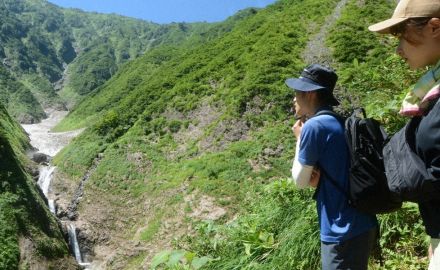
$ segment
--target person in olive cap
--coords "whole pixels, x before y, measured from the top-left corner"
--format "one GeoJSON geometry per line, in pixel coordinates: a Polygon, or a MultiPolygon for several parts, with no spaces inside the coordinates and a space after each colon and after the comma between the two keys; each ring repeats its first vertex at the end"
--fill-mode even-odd
{"type": "MultiPolygon", "coordinates": [[[[398,4],[391,18],[368,27],[370,31],[386,34],[392,34],[400,40],[396,53],[406,61],[411,69],[430,68],[420,79],[405,97],[400,110],[400,114],[410,117],[417,117],[420,122],[415,134],[415,152],[423,161],[428,171],[440,182],[440,102],[438,102],[440,95],[440,0],[402,0],[398,4]]],[[[427,233],[431,238],[429,253],[430,261],[429,270],[440,270],[440,195],[439,198],[419,203],[420,213],[427,233]]]]}
{"type": "Polygon", "coordinates": [[[343,120],[328,114],[322,114],[318,112],[332,110],[332,106],[340,104],[332,94],[338,78],[334,71],[326,67],[317,64],[313,64],[304,69],[299,78],[291,78],[286,80],[286,84],[295,91],[294,106],[297,120],[292,129],[297,140],[296,152],[292,168],[292,178],[298,188],[318,187],[316,193],[317,209],[320,227],[321,251],[322,269],[327,270],[339,269],[366,270],[368,266],[368,259],[376,239],[377,221],[375,216],[364,214],[349,206],[346,196],[330,181],[328,177],[338,180],[340,186],[348,190],[349,164],[349,153],[344,134],[343,120]]]}

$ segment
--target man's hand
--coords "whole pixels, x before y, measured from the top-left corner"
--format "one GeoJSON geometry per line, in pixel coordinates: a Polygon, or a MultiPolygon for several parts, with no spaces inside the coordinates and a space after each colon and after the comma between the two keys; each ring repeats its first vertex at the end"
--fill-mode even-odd
{"type": "Polygon", "coordinates": [[[299,120],[297,120],[292,128],[292,130],[296,138],[299,139],[300,137],[301,131],[303,126],[303,122],[300,118],[299,120]]]}
{"type": "Polygon", "coordinates": [[[320,170],[318,168],[314,168],[312,172],[309,184],[311,187],[316,188],[318,185],[320,177],[320,170]]]}

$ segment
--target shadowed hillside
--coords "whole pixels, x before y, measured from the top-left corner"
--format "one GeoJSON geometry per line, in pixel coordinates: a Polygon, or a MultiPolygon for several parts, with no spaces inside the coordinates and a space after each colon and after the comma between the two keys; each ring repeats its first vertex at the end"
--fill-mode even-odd
{"type": "Polygon", "coordinates": [[[21,127],[9,116],[4,107],[0,105],[0,233],[0,269],[61,269],[77,269],[75,262],[70,256],[68,247],[64,239],[59,226],[54,217],[49,211],[39,192],[36,184],[25,170],[24,165],[31,166],[24,155],[25,150],[29,148],[29,142],[21,127]]]}

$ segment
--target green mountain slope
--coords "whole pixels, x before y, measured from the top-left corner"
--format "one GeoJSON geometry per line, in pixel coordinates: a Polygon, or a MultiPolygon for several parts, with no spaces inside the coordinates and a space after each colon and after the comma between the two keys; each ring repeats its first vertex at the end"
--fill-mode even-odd
{"type": "Polygon", "coordinates": [[[64,10],[67,25],[72,25],[72,29],[78,48],[81,53],[68,68],[66,84],[59,94],[66,100],[75,102],[105,82],[117,71],[120,66],[130,60],[138,57],[151,48],[163,45],[179,45],[199,43],[227,32],[236,22],[252,14],[252,8],[234,16],[225,22],[216,24],[198,23],[175,23],[164,25],[160,25],[127,18],[121,16],[79,12],[78,10],[64,10]]]}
{"type": "Polygon", "coordinates": [[[106,81],[117,71],[120,65],[143,54],[147,50],[151,47],[157,46],[163,43],[180,43],[194,31],[207,27],[207,24],[184,24],[179,28],[172,25],[160,25],[115,15],[106,15],[94,13],[87,13],[72,9],[63,10],[65,18],[65,23],[71,27],[71,31],[75,41],[74,45],[79,55],[68,68],[66,83],[60,94],[64,99],[74,103],[106,81]]]}
{"type": "MultiPolygon", "coordinates": [[[[151,265],[175,264],[175,269],[191,269],[189,264],[203,265],[208,269],[317,269],[319,264],[319,242],[312,191],[299,191],[287,184],[295,144],[290,128],[294,121],[289,113],[293,94],[284,84],[285,78],[298,75],[304,64],[301,56],[307,43],[320,29],[339,1],[301,0],[282,0],[234,24],[228,33],[207,39],[205,43],[189,41],[186,46],[170,46],[153,48],[141,57],[125,65],[106,83],[89,94],[57,129],[65,130],[81,127],[88,128],[56,157],[55,162],[69,180],[56,184],[59,191],[77,185],[82,177],[90,172],[91,167],[97,166],[86,183],[84,196],[79,208],[79,219],[87,225],[81,228],[95,248],[96,263],[118,269],[134,269],[151,265]],[[169,250],[154,259],[153,255],[162,250],[169,250]],[[188,259],[179,261],[184,255],[188,259]]],[[[415,74],[406,72],[404,64],[392,55],[393,40],[380,38],[368,32],[365,26],[391,14],[393,2],[385,0],[360,1],[350,0],[326,41],[331,48],[340,78],[337,94],[342,100],[341,110],[350,110],[353,105],[365,105],[369,113],[383,120],[389,130],[396,130],[403,123],[395,111],[405,86],[414,81],[415,74]]],[[[381,242],[387,264],[381,268],[377,265],[378,256],[371,263],[371,269],[423,269],[426,265],[426,248],[424,230],[414,205],[408,204],[399,212],[381,216],[382,237],[381,242]],[[408,224],[416,224],[410,230],[408,224]]]]}
{"type": "MultiPolygon", "coordinates": [[[[323,15],[319,13],[308,18],[305,22],[292,20],[288,16],[297,16],[305,19],[306,15],[288,14],[295,7],[300,7],[301,11],[314,8],[314,1],[291,4],[282,2],[268,10],[261,11],[255,16],[237,25],[234,30],[223,37],[208,43],[189,48],[160,48],[150,51],[143,57],[126,65],[123,70],[115,76],[106,85],[95,92],[69,115],[62,126],[73,128],[80,126],[95,124],[85,133],[84,138],[89,134],[99,135],[106,144],[112,143],[136,123],[145,125],[145,132],[155,132],[159,127],[148,130],[149,125],[159,121],[160,115],[168,110],[185,115],[203,105],[203,99],[210,99],[214,105],[219,105],[224,119],[245,117],[248,125],[261,126],[266,120],[286,114],[289,109],[291,92],[284,88],[281,78],[286,77],[296,70],[300,70],[301,60],[299,56],[307,38],[308,26],[306,22],[323,20],[323,15]],[[263,113],[252,115],[246,113],[251,105],[262,111],[269,102],[279,102],[282,106],[271,106],[263,113]]],[[[78,143],[71,148],[81,148],[82,140],[78,138],[78,143]]],[[[333,4],[328,2],[328,10],[332,10],[333,4]]]]}
{"type": "Polygon", "coordinates": [[[290,130],[289,110],[293,93],[284,86],[284,79],[302,70],[301,53],[308,39],[334,8],[337,1],[290,1],[279,2],[238,23],[231,32],[205,43],[183,48],[159,48],[151,50],[142,57],[128,64],[107,83],[95,91],[72,112],[59,129],[66,129],[81,126],[90,126],[87,130],[55,158],[55,163],[77,184],[99,154],[103,152],[103,158],[87,183],[83,204],[81,204],[79,218],[91,224],[99,224],[99,233],[93,228],[87,230],[98,251],[103,246],[112,246],[117,250],[108,257],[107,265],[123,269],[148,264],[155,251],[168,247],[172,238],[194,232],[192,213],[206,200],[227,212],[220,217],[225,221],[244,210],[242,202],[249,199],[256,185],[269,182],[272,178],[287,177],[294,144],[290,130]],[[132,250],[130,254],[123,255],[121,250],[132,250]],[[120,222],[109,222],[115,218],[120,222]]]}
{"type": "Polygon", "coordinates": [[[0,102],[7,105],[7,109],[9,113],[15,116],[15,118],[21,122],[28,123],[32,122],[32,115],[40,119],[45,116],[43,109],[38,101],[27,87],[22,83],[17,80],[11,73],[11,72],[2,66],[0,66],[0,102]]]}
{"type": "Polygon", "coordinates": [[[28,164],[24,151],[30,147],[28,139],[21,127],[9,115],[4,107],[0,105],[0,207],[0,269],[33,269],[37,268],[52,269],[77,269],[62,234],[59,226],[45,205],[45,203],[38,192],[36,184],[25,170],[23,164],[28,164]]]}
{"type": "Polygon", "coordinates": [[[52,33],[47,30],[48,25],[44,22],[49,12],[55,19],[57,16],[56,10],[50,5],[44,5],[38,1],[11,1],[3,0],[0,12],[0,21],[1,25],[0,38],[0,46],[1,70],[7,69],[9,74],[6,78],[2,76],[1,80],[7,83],[12,80],[21,85],[17,88],[2,89],[2,95],[9,103],[5,104],[8,108],[13,108],[9,112],[20,121],[29,123],[40,119],[45,116],[41,105],[51,105],[57,107],[62,106],[61,100],[57,98],[50,83],[55,81],[61,78],[63,59],[58,56],[60,47],[56,45],[62,43],[65,33],[52,33]],[[26,99],[18,99],[13,97],[19,93],[25,93],[26,99]],[[30,12],[36,9],[41,10],[41,13],[30,12]],[[34,93],[37,92],[37,96],[28,93],[34,93]]]}
{"type": "Polygon", "coordinates": [[[2,0],[3,7],[0,11],[0,68],[8,71],[8,77],[1,80],[14,81],[20,85],[20,91],[10,88],[2,89],[1,94],[7,108],[11,108],[10,113],[20,121],[28,123],[38,121],[45,116],[43,110],[48,108],[63,109],[72,107],[85,95],[105,82],[125,63],[141,55],[151,48],[165,44],[180,44],[186,42],[200,42],[219,35],[229,30],[235,21],[252,14],[249,10],[220,25],[203,23],[177,23],[162,25],[115,15],[107,15],[83,12],[75,9],[62,9],[44,0],[2,0]],[[18,93],[25,93],[29,96],[26,100],[17,98],[18,93]]]}

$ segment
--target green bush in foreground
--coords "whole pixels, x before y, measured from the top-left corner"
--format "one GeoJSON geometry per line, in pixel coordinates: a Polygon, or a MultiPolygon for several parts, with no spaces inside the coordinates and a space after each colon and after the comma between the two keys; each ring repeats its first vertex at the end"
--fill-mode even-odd
{"type": "MultiPolygon", "coordinates": [[[[191,252],[196,256],[208,258],[203,269],[305,269],[320,269],[320,244],[315,201],[311,200],[312,190],[298,190],[286,180],[279,180],[267,185],[261,190],[256,190],[249,195],[250,206],[247,213],[225,225],[216,224],[211,221],[203,221],[196,225],[198,236],[181,240],[176,246],[179,250],[186,247],[192,247],[191,252]]],[[[427,269],[427,243],[422,224],[415,204],[405,204],[402,209],[394,213],[378,216],[381,230],[380,245],[384,264],[380,265],[380,255],[377,248],[370,262],[370,269],[427,269]]],[[[164,260],[161,266],[165,269],[188,269],[182,256],[180,261],[174,261],[164,260]]],[[[156,260],[160,262],[159,257],[166,253],[157,254],[156,260]]]]}
{"type": "Polygon", "coordinates": [[[298,190],[286,180],[274,182],[249,193],[246,199],[250,204],[248,212],[237,219],[225,225],[218,225],[211,222],[201,222],[197,227],[198,237],[186,239],[187,243],[181,246],[190,245],[199,256],[206,256],[212,259],[205,269],[318,269],[320,264],[319,252],[320,248],[319,235],[315,203],[311,198],[313,193],[308,190],[298,190]]]}

